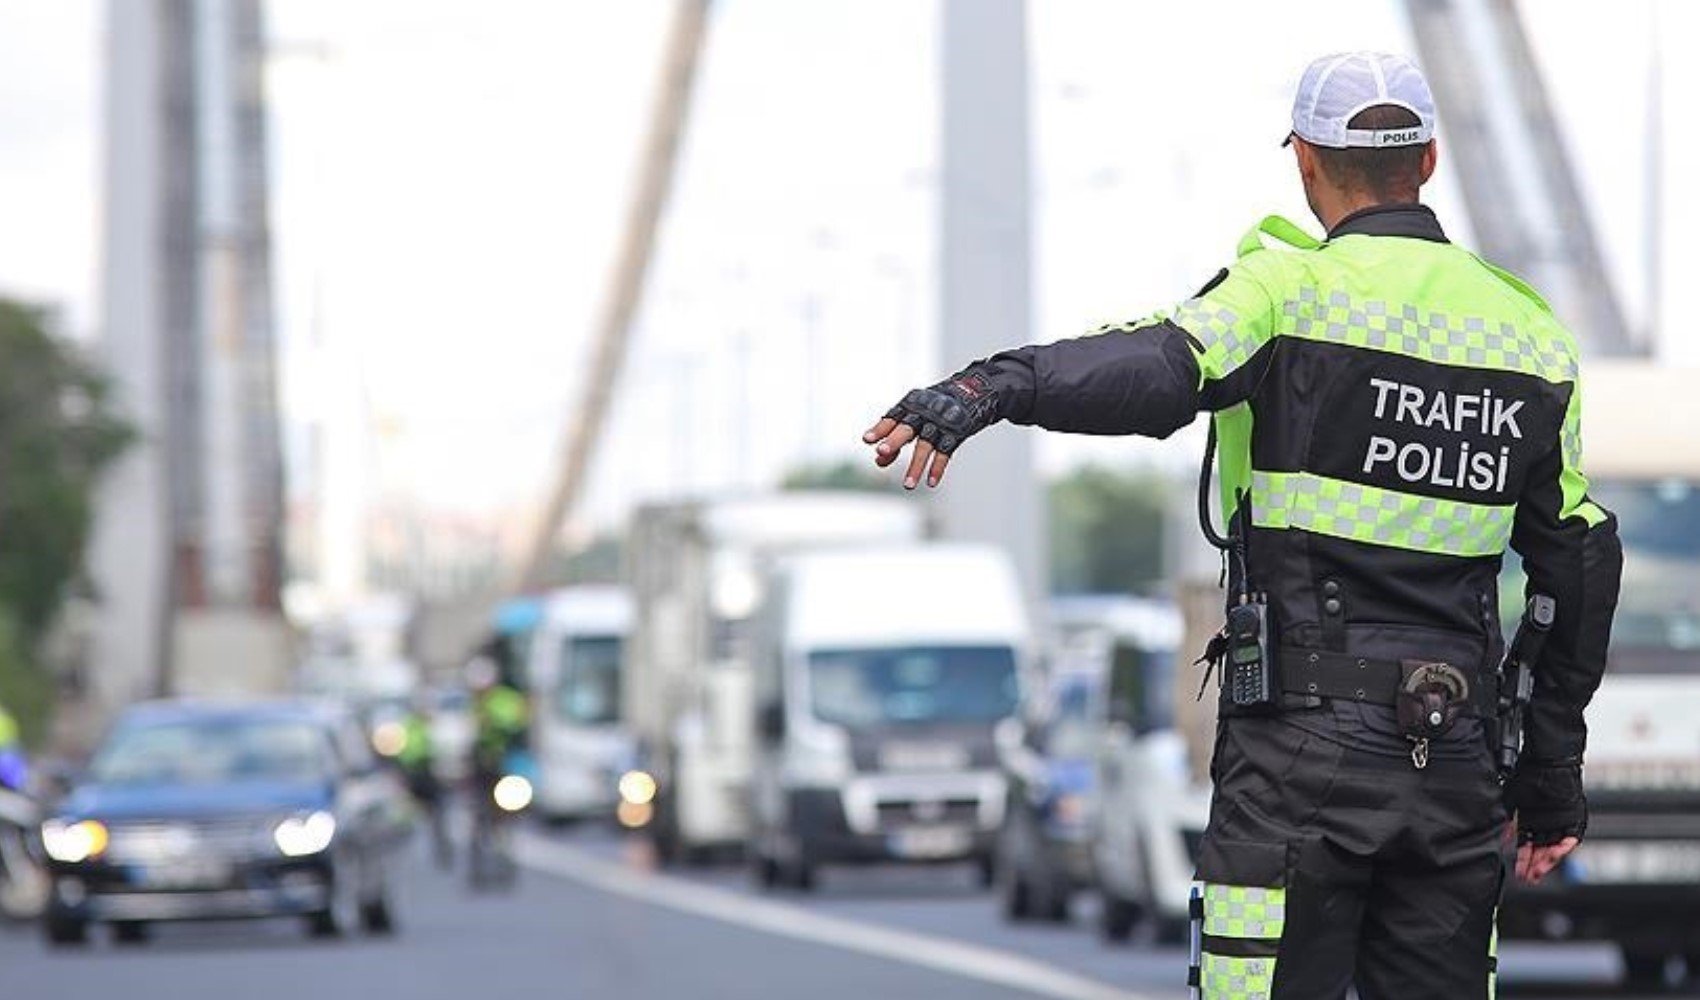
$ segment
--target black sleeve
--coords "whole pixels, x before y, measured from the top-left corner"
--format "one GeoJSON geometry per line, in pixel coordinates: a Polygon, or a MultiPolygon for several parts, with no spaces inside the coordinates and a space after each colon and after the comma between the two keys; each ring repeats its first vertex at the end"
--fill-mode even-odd
{"type": "Polygon", "coordinates": [[[1192,421],[1200,408],[1200,371],[1188,333],[1167,320],[1130,330],[1119,330],[1002,352],[982,363],[999,398],[998,417],[1017,424],[1037,426],[1054,431],[1104,435],[1138,434],[1162,439],[1192,421]]]}
{"type": "Polygon", "coordinates": [[[1530,481],[1517,507],[1511,544],[1523,559],[1530,593],[1544,593],[1556,599],[1556,617],[1535,669],[1535,688],[1525,725],[1525,757],[1533,764],[1575,764],[1581,761],[1587,734],[1583,713],[1598,686],[1604,670],[1621,577],[1622,549],[1615,516],[1586,497],[1586,481],[1562,447],[1555,446],[1532,470],[1530,481]]]}

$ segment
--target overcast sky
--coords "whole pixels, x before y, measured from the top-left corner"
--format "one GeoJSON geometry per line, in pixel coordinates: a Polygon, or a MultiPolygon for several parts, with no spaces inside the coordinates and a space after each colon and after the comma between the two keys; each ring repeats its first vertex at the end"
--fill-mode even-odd
{"type": "MultiPolygon", "coordinates": [[[[373,429],[362,472],[381,488],[442,509],[487,514],[524,506],[541,492],[580,373],[645,114],[668,9],[664,0],[585,3],[443,0],[294,0],[271,4],[274,219],[285,394],[296,459],[310,418],[373,429]]],[[[938,359],[933,348],[938,104],[936,4],[897,0],[724,0],[716,4],[685,157],[613,424],[594,476],[590,511],[608,521],[634,498],[766,483],[788,466],[852,455],[861,426],[904,389],[963,359],[938,359]]],[[[1047,0],[1030,4],[1033,112],[1036,340],[1052,340],[1177,301],[1229,259],[1240,233],[1269,211],[1309,222],[1281,137],[1294,78],[1311,56],[1348,47],[1412,51],[1398,3],[1355,0],[1141,4],[1102,0],[1047,0]]],[[[101,2],[0,0],[0,291],[59,305],[73,334],[98,333],[101,2]]],[[[1649,318],[1646,130],[1652,39],[1700,35],[1700,4],[1546,0],[1523,6],[1632,325],[1649,318]]],[[[1047,438],[1040,458],[1051,470],[1086,457],[1136,463],[1164,453],[1150,445],[1047,438]]],[[[1443,173],[1429,197],[1456,238],[1470,236],[1452,178],[1443,173]]],[[[1700,176],[1695,139],[1667,131],[1666,176],[1700,176]]],[[[1666,109],[1692,108],[1700,70],[1666,64],[1666,109]]],[[[1668,231],[1700,226],[1700,201],[1670,184],[1668,231]]],[[[1663,273],[1687,274],[1694,251],[1667,237],[1663,273]]],[[[1671,328],[1665,356],[1700,363],[1700,347],[1671,328]]]]}

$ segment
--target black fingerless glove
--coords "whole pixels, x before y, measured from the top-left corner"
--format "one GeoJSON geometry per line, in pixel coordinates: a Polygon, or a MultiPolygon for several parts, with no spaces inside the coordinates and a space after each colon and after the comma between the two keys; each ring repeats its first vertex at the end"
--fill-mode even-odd
{"type": "Polygon", "coordinates": [[[986,373],[974,365],[933,386],[913,390],[884,415],[914,429],[918,438],[931,444],[941,453],[950,455],[969,437],[999,420],[997,396],[986,373]]]}
{"type": "Polygon", "coordinates": [[[1587,827],[1587,803],[1583,788],[1580,763],[1543,763],[1527,760],[1521,762],[1506,787],[1507,805],[1516,815],[1520,841],[1540,846],[1555,844],[1568,837],[1582,837],[1587,827]]]}

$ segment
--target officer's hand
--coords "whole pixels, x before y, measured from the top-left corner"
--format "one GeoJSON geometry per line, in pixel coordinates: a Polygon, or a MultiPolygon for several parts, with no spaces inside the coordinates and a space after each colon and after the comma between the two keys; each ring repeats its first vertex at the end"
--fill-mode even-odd
{"type": "Polygon", "coordinates": [[[875,445],[875,463],[882,468],[893,464],[911,441],[917,442],[903,479],[904,489],[915,489],[925,472],[928,486],[938,487],[954,451],[963,441],[996,421],[996,398],[985,375],[971,367],[929,388],[913,390],[862,435],[864,443],[875,445]]]}
{"type": "Polygon", "coordinates": [[[1520,842],[1539,848],[1555,846],[1584,837],[1587,827],[1588,811],[1579,762],[1552,763],[1523,759],[1506,786],[1507,807],[1515,816],[1520,842]]]}
{"type": "Polygon", "coordinates": [[[1529,884],[1537,884],[1561,862],[1580,843],[1579,838],[1572,836],[1553,844],[1538,846],[1532,843],[1524,843],[1519,848],[1516,861],[1516,874],[1519,879],[1529,884]]]}

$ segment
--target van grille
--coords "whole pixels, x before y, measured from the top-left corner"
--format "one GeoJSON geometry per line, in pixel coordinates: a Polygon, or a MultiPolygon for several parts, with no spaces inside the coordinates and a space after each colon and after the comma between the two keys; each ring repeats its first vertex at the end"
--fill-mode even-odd
{"type": "Polygon", "coordinates": [[[883,831],[921,825],[976,825],[979,815],[980,803],[977,798],[921,799],[913,799],[880,801],[877,805],[878,824],[883,831]]]}

